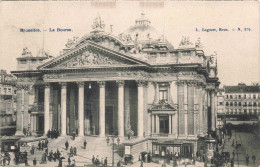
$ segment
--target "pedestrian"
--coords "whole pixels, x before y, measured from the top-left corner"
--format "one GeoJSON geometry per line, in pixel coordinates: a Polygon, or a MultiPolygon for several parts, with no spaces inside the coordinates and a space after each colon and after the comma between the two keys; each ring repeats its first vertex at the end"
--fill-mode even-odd
{"type": "Polygon", "coordinates": [[[45,151],[47,157],[48,154],[48,149],[47,147],[45,151]]]}
{"type": "Polygon", "coordinates": [[[255,155],[252,155],[252,160],[254,165],[255,165],[255,161],[256,159],[255,155]]]}
{"type": "Polygon", "coordinates": [[[110,140],[108,136],[106,140],[107,142],[107,146],[109,146],[109,145],[110,140]]]}
{"type": "Polygon", "coordinates": [[[143,167],[143,161],[140,162],[140,167],[143,167]]]}
{"type": "Polygon", "coordinates": [[[69,155],[68,160],[68,165],[72,164],[71,163],[71,160],[69,155]]]}
{"type": "Polygon", "coordinates": [[[70,156],[73,156],[74,155],[74,151],[72,146],[71,145],[70,152],[70,156]]]}
{"type": "Polygon", "coordinates": [[[60,155],[62,154],[60,152],[57,147],[57,159],[60,159],[60,155]]]}
{"type": "Polygon", "coordinates": [[[234,167],[234,159],[231,159],[231,167],[234,167]]]}
{"type": "Polygon", "coordinates": [[[232,142],[232,146],[234,146],[234,142],[235,143],[233,138],[232,142]]]}
{"type": "Polygon", "coordinates": [[[104,166],[107,166],[107,156],[104,161],[104,166]]]}
{"type": "Polygon", "coordinates": [[[33,160],[33,166],[36,166],[37,165],[37,161],[35,157],[33,160]]]}
{"type": "Polygon", "coordinates": [[[74,155],[77,156],[77,149],[78,148],[74,147],[74,155]]]}
{"type": "Polygon", "coordinates": [[[38,149],[41,150],[41,142],[39,140],[38,145],[38,149]]]}
{"type": "Polygon", "coordinates": [[[58,167],[62,167],[62,158],[59,158],[59,160],[58,167]]]}
{"type": "Polygon", "coordinates": [[[86,139],[85,141],[84,139],[84,149],[86,149],[87,143],[86,139]]]}
{"type": "Polygon", "coordinates": [[[249,158],[248,154],[246,154],[246,158],[245,156],[247,167],[249,164],[249,158]]]}
{"type": "Polygon", "coordinates": [[[117,166],[118,167],[122,166],[121,165],[120,161],[118,161],[117,166]]]}
{"type": "Polygon", "coordinates": [[[33,156],[35,151],[35,146],[33,144],[32,148],[32,152],[31,152],[33,156]]]}
{"type": "Polygon", "coordinates": [[[42,151],[45,147],[45,143],[46,142],[42,141],[41,145],[42,151]]]}
{"type": "Polygon", "coordinates": [[[49,154],[49,161],[52,161],[53,157],[53,151],[51,150],[49,154]]]}
{"type": "Polygon", "coordinates": [[[235,157],[235,150],[233,150],[232,154],[233,156],[233,160],[235,157]]]}
{"type": "Polygon", "coordinates": [[[66,150],[68,150],[69,144],[67,140],[65,143],[66,150]]]}
{"type": "Polygon", "coordinates": [[[45,142],[45,147],[48,147],[48,139],[46,139],[45,142]]]}
{"type": "Polygon", "coordinates": [[[118,147],[120,143],[120,138],[118,136],[117,141],[118,147]]]}

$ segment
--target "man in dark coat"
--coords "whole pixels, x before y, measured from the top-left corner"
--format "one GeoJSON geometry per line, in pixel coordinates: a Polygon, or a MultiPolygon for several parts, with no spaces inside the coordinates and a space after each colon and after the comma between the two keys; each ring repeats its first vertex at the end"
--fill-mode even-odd
{"type": "Polygon", "coordinates": [[[74,155],[77,156],[77,149],[78,148],[74,147],[74,155]]]}
{"type": "Polygon", "coordinates": [[[107,156],[104,161],[104,166],[107,166],[107,156]]]}
{"type": "Polygon", "coordinates": [[[87,143],[86,139],[85,141],[84,139],[84,149],[86,149],[87,143]]]}
{"type": "Polygon", "coordinates": [[[36,158],[34,158],[33,162],[33,166],[36,166],[37,164],[36,158]]]}
{"type": "Polygon", "coordinates": [[[43,150],[45,146],[45,142],[43,140],[41,144],[41,149],[43,150]]]}
{"type": "Polygon", "coordinates": [[[95,158],[93,154],[92,161],[93,166],[95,163],[95,158]]]}
{"type": "Polygon", "coordinates": [[[67,140],[65,143],[66,150],[68,150],[69,144],[67,140]]]}
{"type": "Polygon", "coordinates": [[[69,155],[68,160],[68,165],[72,164],[71,163],[71,160],[69,155]]]}
{"type": "Polygon", "coordinates": [[[38,149],[41,150],[41,142],[39,140],[38,145],[38,149]]]}

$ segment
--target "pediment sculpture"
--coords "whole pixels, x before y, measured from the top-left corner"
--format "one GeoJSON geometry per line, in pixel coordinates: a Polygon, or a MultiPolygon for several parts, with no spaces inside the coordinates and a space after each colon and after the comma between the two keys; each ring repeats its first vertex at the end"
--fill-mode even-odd
{"type": "Polygon", "coordinates": [[[104,56],[98,53],[94,53],[89,51],[86,51],[81,54],[68,60],[57,66],[58,67],[82,67],[87,66],[110,65],[123,64],[119,62],[106,56],[104,56]]]}

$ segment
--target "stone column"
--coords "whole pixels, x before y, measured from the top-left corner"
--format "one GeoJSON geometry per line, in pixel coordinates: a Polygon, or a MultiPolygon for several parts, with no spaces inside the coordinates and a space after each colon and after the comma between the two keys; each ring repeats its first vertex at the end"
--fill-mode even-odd
{"type": "Polygon", "coordinates": [[[159,127],[160,129],[159,122],[159,116],[157,115],[155,115],[156,121],[156,133],[159,134],[159,127]]]}
{"type": "Polygon", "coordinates": [[[118,136],[120,137],[124,137],[124,81],[116,81],[116,82],[118,86],[118,136]]]}
{"type": "Polygon", "coordinates": [[[67,83],[60,83],[61,87],[61,135],[66,135],[66,125],[67,113],[66,109],[67,105],[67,83]]]}
{"type": "Polygon", "coordinates": [[[172,134],[172,115],[169,115],[169,134],[172,134]]]}
{"type": "Polygon", "coordinates": [[[99,111],[100,109],[99,114],[99,136],[101,137],[105,137],[105,82],[103,81],[98,81],[99,87],[100,87],[99,92],[99,111]]]}
{"type": "Polygon", "coordinates": [[[144,113],[143,109],[144,105],[143,107],[144,102],[143,95],[144,90],[143,89],[144,85],[144,81],[137,81],[138,89],[138,134],[137,132],[138,137],[143,137],[143,113],[144,115],[143,111],[144,113]]]}
{"type": "Polygon", "coordinates": [[[159,87],[157,82],[153,82],[155,92],[154,97],[154,102],[155,104],[159,102],[159,87]]]}
{"type": "Polygon", "coordinates": [[[215,111],[215,92],[213,89],[211,92],[211,129],[212,131],[216,131],[216,127],[215,124],[216,126],[215,120],[216,122],[215,111]]]}
{"type": "Polygon", "coordinates": [[[187,83],[185,83],[184,86],[184,127],[185,125],[184,130],[185,133],[184,133],[186,137],[188,134],[188,103],[187,99],[188,101],[187,97],[188,98],[187,83]]]}
{"type": "Polygon", "coordinates": [[[47,83],[43,86],[45,87],[44,94],[44,132],[45,136],[47,134],[49,129],[50,129],[49,125],[50,119],[49,120],[50,110],[50,85],[51,84],[47,83]]]}
{"type": "Polygon", "coordinates": [[[23,86],[21,85],[17,85],[17,103],[16,108],[17,112],[16,117],[16,131],[15,135],[18,136],[24,135],[23,134],[23,124],[22,111],[23,113],[22,108],[22,94],[23,86]]]}
{"type": "Polygon", "coordinates": [[[33,115],[33,128],[36,133],[37,129],[37,125],[36,127],[37,122],[36,121],[37,115],[33,115]]]}
{"type": "Polygon", "coordinates": [[[84,136],[84,82],[77,82],[78,88],[78,117],[79,125],[78,136],[84,136]]]}
{"type": "Polygon", "coordinates": [[[28,127],[28,126],[30,123],[30,113],[28,112],[29,106],[29,96],[30,86],[28,85],[24,85],[24,98],[23,102],[24,106],[23,108],[24,114],[24,126],[27,127],[28,127]]]}
{"type": "Polygon", "coordinates": [[[155,128],[154,124],[155,126],[154,119],[154,115],[152,113],[151,118],[152,119],[151,122],[152,126],[151,130],[151,134],[152,134],[156,131],[154,130],[155,128]]]}
{"type": "Polygon", "coordinates": [[[30,119],[31,127],[31,131],[34,132],[35,131],[34,128],[34,120],[33,122],[34,115],[30,114],[30,119]]]}

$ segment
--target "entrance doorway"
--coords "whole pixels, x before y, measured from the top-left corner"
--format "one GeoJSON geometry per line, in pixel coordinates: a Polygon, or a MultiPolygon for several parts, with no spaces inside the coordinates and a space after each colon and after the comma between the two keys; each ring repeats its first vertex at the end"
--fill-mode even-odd
{"type": "Polygon", "coordinates": [[[188,158],[192,157],[193,149],[192,144],[183,144],[181,151],[181,153],[182,157],[187,158],[188,158]]]}
{"type": "Polygon", "coordinates": [[[159,120],[160,124],[159,123],[160,127],[160,133],[167,134],[169,133],[169,117],[167,116],[159,116],[159,120]]]}
{"type": "Polygon", "coordinates": [[[111,135],[115,134],[114,133],[113,126],[113,106],[106,106],[105,115],[105,126],[106,134],[111,135]]]}
{"type": "Polygon", "coordinates": [[[38,124],[37,125],[39,126],[36,127],[38,132],[43,132],[44,128],[43,130],[44,126],[44,116],[42,115],[38,115],[38,124]]]}

